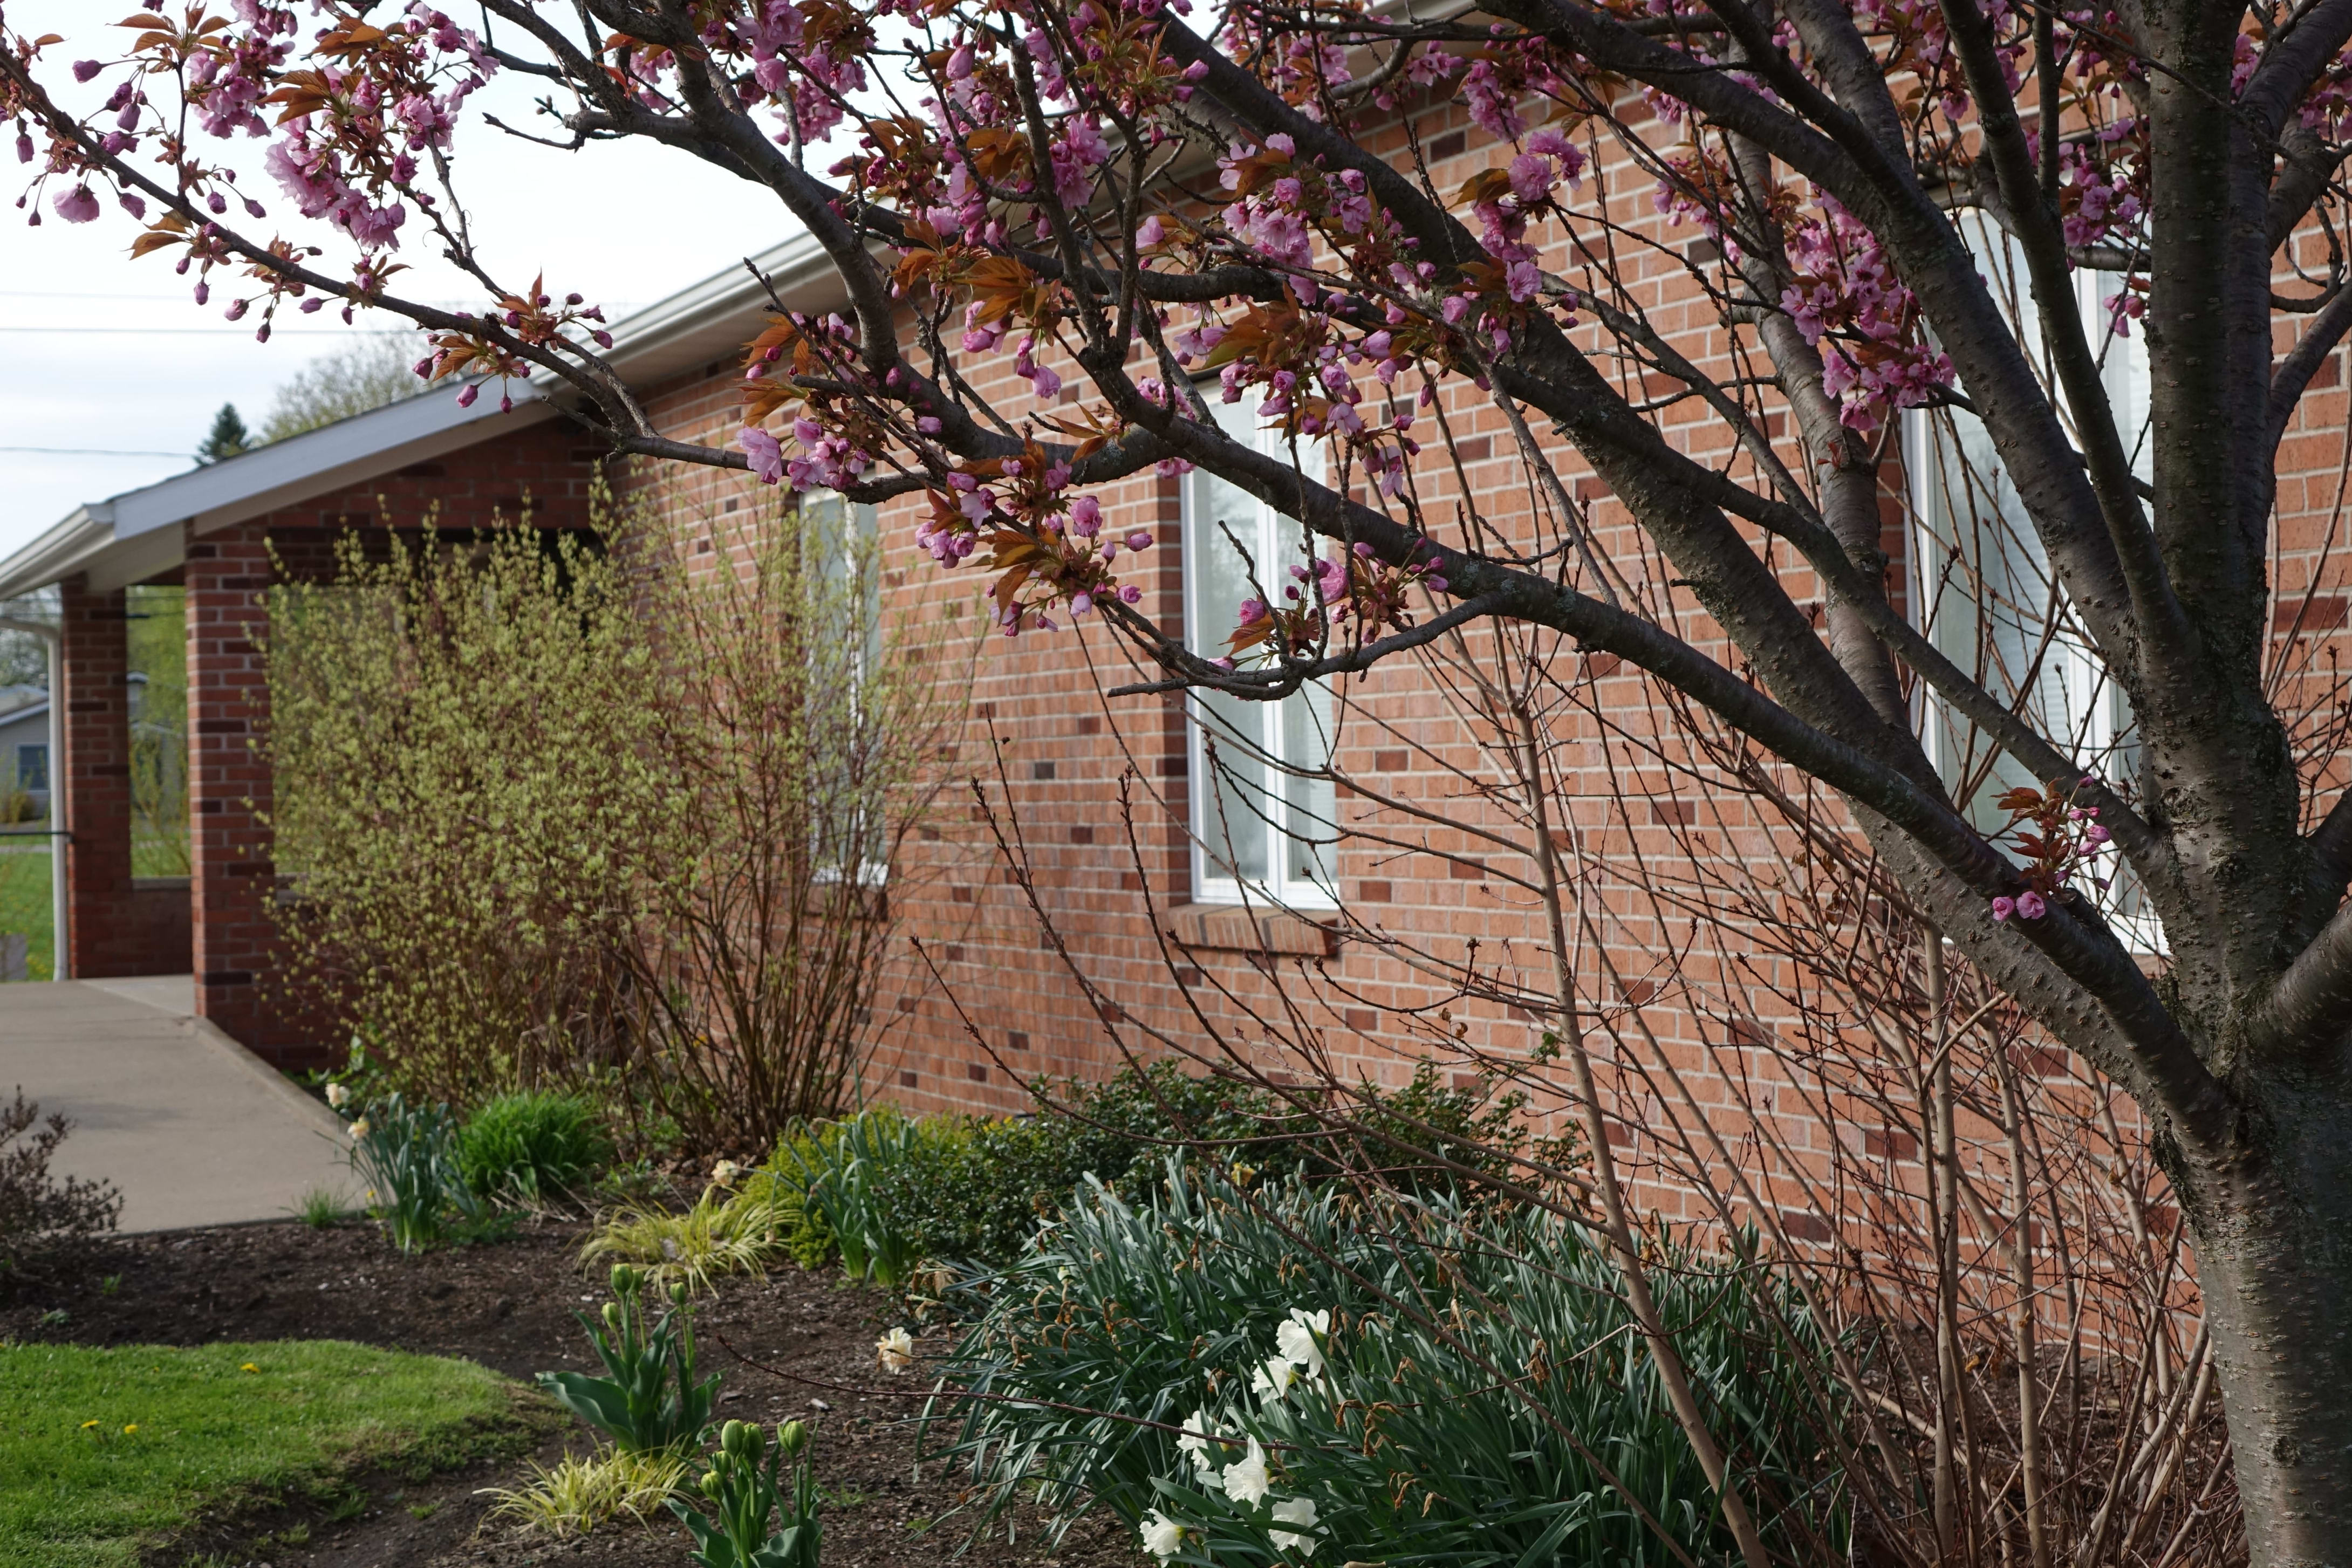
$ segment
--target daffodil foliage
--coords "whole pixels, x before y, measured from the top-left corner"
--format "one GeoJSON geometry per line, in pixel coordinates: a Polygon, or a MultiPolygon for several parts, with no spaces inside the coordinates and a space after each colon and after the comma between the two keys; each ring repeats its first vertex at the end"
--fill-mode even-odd
{"type": "Polygon", "coordinates": [[[1181,685],[1275,698],[1487,622],[1626,660],[1766,756],[1839,793],[1907,898],[2055,1037],[2135,1093],[2158,1129],[2200,1251],[2258,1562],[2352,1558],[2352,1187],[2338,1151],[2352,1147],[2352,831],[2323,659],[2283,660],[2275,592],[2281,446],[2352,321],[2340,224],[2352,0],[1486,0],[1486,7],[1255,0],[484,0],[461,21],[424,5],[197,4],[64,38],[5,36],[0,114],[14,120],[28,218],[122,223],[129,246],[233,319],[334,308],[403,315],[432,334],[419,373],[475,386],[528,373],[563,382],[618,450],[720,465],[870,501],[919,497],[919,546],[943,570],[984,567],[1005,634],[1107,622],[1181,685]],[[839,309],[777,316],[745,352],[741,434],[719,449],[664,438],[608,362],[603,319],[560,279],[493,277],[473,247],[496,203],[452,181],[471,95],[501,73],[530,77],[560,145],[642,137],[726,170],[813,235],[840,273],[839,309]],[[1183,640],[1148,617],[1131,567],[1151,539],[1103,509],[1109,481],[1195,469],[1304,524],[1318,543],[1296,560],[1255,560],[1241,622],[1183,640]],[[461,311],[405,298],[398,257],[421,244],[457,258],[485,292],[461,311]],[[2038,693],[2060,653],[2096,676],[2110,718],[2071,727],[2038,693]],[[1517,475],[1496,492],[1454,483],[1472,420],[1517,475]],[[2102,889],[2121,863],[2149,938],[2131,939],[2102,889]],[[1958,640],[1927,625],[1952,595],[1975,622],[1958,640]],[[1994,523],[2010,535],[2000,561],[1964,547],[1994,523]],[[1897,553],[1889,513],[1933,512],[1897,553]],[[2033,802],[1981,806],[1990,774],[2033,802]],[[1923,712],[1970,740],[1929,745],[1923,712]]]}

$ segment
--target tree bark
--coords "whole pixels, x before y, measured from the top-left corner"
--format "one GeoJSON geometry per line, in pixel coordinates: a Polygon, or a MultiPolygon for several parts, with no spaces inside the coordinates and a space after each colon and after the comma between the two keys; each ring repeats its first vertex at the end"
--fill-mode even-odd
{"type": "Polygon", "coordinates": [[[2196,1271],[2212,1338],[2252,1563],[2265,1568],[2352,1564],[2352,1079],[2339,1049],[2329,1047],[2294,1065],[2271,1064],[2263,1082],[2240,1086],[2249,1106],[2248,1156],[2232,1167],[2199,1167],[2175,1155],[2168,1161],[2195,1250],[2196,1271]]]}

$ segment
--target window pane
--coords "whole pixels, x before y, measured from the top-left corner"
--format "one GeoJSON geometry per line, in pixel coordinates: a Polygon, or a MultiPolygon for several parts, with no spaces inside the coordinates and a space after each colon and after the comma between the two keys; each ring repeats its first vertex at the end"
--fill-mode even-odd
{"type": "MultiPolygon", "coordinates": [[[[1289,802],[1285,845],[1286,877],[1295,882],[1307,882],[1328,888],[1332,881],[1328,859],[1328,841],[1335,836],[1333,826],[1336,803],[1331,779],[1291,777],[1286,779],[1289,802]]],[[[1329,727],[1330,694],[1328,688],[1315,685],[1301,691],[1281,704],[1283,758],[1295,767],[1319,768],[1327,764],[1330,750],[1329,727]]]]}
{"type": "Polygon", "coordinates": [[[1244,737],[1261,736],[1270,705],[1246,702],[1224,694],[1203,694],[1199,697],[1213,721],[1202,725],[1202,759],[1213,780],[1208,805],[1198,829],[1208,855],[1220,874],[1263,884],[1270,875],[1268,819],[1275,815],[1267,792],[1267,767],[1247,747],[1233,740],[1234,731],[1244,737]],[[1215,767],[1208,763],[1211,744],[1214,743],[1215,767]]]}
{"type": "Polygon", "coordinates": [[[46,743],[20,745],[16,750],[17,768],[16,787],[30,791],[43,791],[48,788],[47,747],[46,743]]]}

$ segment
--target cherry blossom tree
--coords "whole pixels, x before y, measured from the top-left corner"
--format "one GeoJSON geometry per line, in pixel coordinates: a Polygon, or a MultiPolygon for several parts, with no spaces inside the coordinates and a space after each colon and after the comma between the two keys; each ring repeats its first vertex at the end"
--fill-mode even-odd
{"type": "Polygon", "coordinates": [[[986,565],[1006,636],[1098,621],[1180,686],[1271,701],[1495,622],[1624,661],[1770,759],[1834,792],[1914,906],[2001,992],[2139,1104],[2189,1221],[2257,1563],[2352,1562],[2352,801],[2314,669],[2279,656],[2280,455],[2352,319],[2341,229],[2352,0],[2220,5],[1990,0],[1486,0],[1486,10],[1175,0],[483,0],[470,26],[431,9],[196,4],[82,39],[0,36],[0,113],[14,120],[30,221],[118,222],[231,320],[331,308],[402,316],[431,334],[419,374],[476,389],[533,372],[563,382],[614,447],[877,500],[927,497],[921,544],[942,569],[986,565]],[[497,74],[530,78],[559,145],[643,137],[730,172],[813,234],[839,270],[846,308],[778,319],[747,349],[742,434],[723,451],[664,437],[608,363],[602,313],[558,279],[492,277],[449,158],[470,97],[497,74]],[[1294,563],[1262,561],[1241,622],[1205,647],[1147,618],[1127,565],[1150,539],[1112,527],[1092,492],[1124,476],[1197,469],[1297,518],[1331,548],[1294,563]],[[1885,510],[1930,474],[1950,524],[2011,526],[2009,591],[1956,543],[1933,590],[1977,606],[1971,637],[1937,635],[1919,591],[1890,594],[1885,510]],[[1497,410],[1523,468],[1534,529],[1498,531],[1467,503],[1426,501],[1455,410],[1497,410]],[[2090,737],[2030,698],[2059,651],[2093,671],[2126,716],[2090,737]],[[1497,150],[1487,168],[1447,190],[1423,130],[1459,101],[1497,150]],[[440,252],[482,286],[471,311],[405,298],[399,256],[440,252]],[[1621,509],[1665,594],[1633,591],[1593,516],[1601,497],[1621,509]],[[1643,284],[1664,266],[1710,321],[1693,330],[1643,284]],[[1251,404],[1272,440],[1243,439],[1217,420],[1218,402],[1251,404]]]}

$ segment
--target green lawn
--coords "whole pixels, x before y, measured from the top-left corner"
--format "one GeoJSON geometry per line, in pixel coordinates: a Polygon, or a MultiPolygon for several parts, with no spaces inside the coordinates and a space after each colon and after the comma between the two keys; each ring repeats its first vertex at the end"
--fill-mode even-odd
{"type": "Polygon", "coordinates": [[[50,884],[50,855],[47,850],[28,851],[20,846],[35,841],[0,837],[0,932],[21,932],[30,936],[28,963],[31,979],[43,980],[52,978],[52,895],[50,884]]]}
{"type": "Polygon", "coordinates": [[[492,1448],[522,1447],[527,1426],[515,1403],[519,1386],[473,1363],[389,1352],[336,1341],[310,1341],[179,1347],[113,1347],[0,1344],[0,1566],[14,1568],[133,1568],[142,1552],[213,1510],[301,1492],[328,1493],[352,1470],[384,1464],[424,1470],[449,1466],[492,1448]]]}

